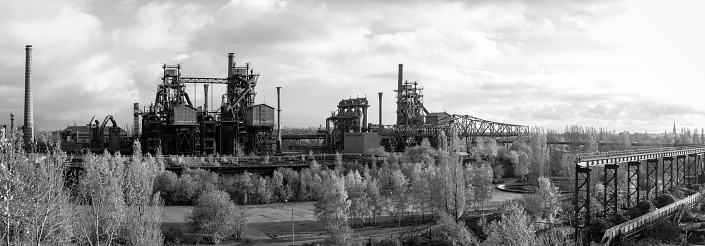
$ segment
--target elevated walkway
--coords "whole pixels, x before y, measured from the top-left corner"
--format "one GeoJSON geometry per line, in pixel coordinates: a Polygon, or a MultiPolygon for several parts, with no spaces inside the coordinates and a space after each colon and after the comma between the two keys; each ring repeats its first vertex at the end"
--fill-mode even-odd
{"type": "Polygon", "coordinates": [[[675,217],[674,220],[679,220],[683,212],[687,209],[689,209],[701,199],[705,192],[702,191],[656,210],[636,218],[615,226],[605,231],[601,243],[604,245],[610,245],[615,238],[622,237],[622,238],[631,236],[641,231],[651,228],[660,222],[675,217]]]}

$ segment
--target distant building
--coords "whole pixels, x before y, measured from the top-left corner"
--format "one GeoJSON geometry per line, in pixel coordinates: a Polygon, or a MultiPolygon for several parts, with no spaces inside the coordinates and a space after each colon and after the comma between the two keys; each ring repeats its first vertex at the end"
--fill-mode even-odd
{"type": "MultiPolygon", "coordinates": [[[[75,126],[69,126],[65,129],[60,132],[61,140],[63,142],[88,143],[90,143],[90,129],[86,126],[79,126],[73,125],[75,126]]],[[[109,139],[109,127],[105,127],[103,131],[103,136],[106,141],[109,139]]],[[[122,129],[120,129],[120,137],[124,137],[128,136],[128,133],[122,129]]]]}

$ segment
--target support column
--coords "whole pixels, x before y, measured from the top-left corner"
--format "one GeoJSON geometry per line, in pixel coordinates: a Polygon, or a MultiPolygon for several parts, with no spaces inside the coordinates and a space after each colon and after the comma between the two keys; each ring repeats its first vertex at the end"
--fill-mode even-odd
{"type": "Polygon", "coordinates": [[[590,173],[591,169],[588,167],[582,167],[576,163],[575,190],[574,198],[575,200],[575,224],[576,226],[575,231],[576,238],[580,228],[584,228],[590,224],[590,173]]]}
{"type": "Polygon", "coordinates": [[[702,154],[698,154],[696,169],[696,175],[697,183],[700,184],[701,184],[705,182],[705,180],[700,178],[701,174],[701,173],[705,173],[705,167],[703,166],[704,158],[705,156],[701,153],[702,154]]]}
{"type": "Polygon", "coordinates": [[[697,154],[689,154],[687,157],[686,163],[685,174],[685,179],[686,185],[696,184],[697,168],[697,154]]]}
{"type": "Polygon", "coordinates": [[[605,165],[604,168],[605,182],[603,183],[605,190],[604,195],[604,199],[602,215],[605,216],[609,215],[613,215],[617,213],[618,205],[618,181],[617,181],[619,164],[612,164],[610,165],[605,165]]]}
{"type": "Polygon", "coordinates": [[[673,187],[673,181],[672,177],[673,173],[673,157],[663,157],[662,160],[662,192],[664,192],[668,190],[673,187]]]}
{"type": "Polygon", "coordinates": [[[634,161],[632,162],[628,162],[627,169],[627,198],[626,205],[627,209],[632,207],[636,205],[640,199],[639,194],[639,174],[641,161],[634,161]]]}
{"type": "Polygon", "coordinates": [[[676,166],[675,175],[676,181],[675,183],[676,187],[683,187],[685,183],[684,181],[685,179],[685,165],[686,157],[685,155],[681,155],[676,157],[676,166]]]}
{"type": "Polygon", "coordinates": [[[646,176],[647,174],[646,183],[646,199],[650,200],[655,198],[658,194],[658,159],[648,159],[646,163],[646,176]]]}

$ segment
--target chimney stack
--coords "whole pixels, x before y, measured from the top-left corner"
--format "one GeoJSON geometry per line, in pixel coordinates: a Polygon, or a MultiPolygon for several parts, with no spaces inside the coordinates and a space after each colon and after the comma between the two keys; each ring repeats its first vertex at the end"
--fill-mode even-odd
{"type": "Polygon", "coordinates": [[[11,126],[10,130],[11,128],[11,131],[14,131],[14,113],[10,113],[11,126]]]}
{"type": "Polygon", "coordinates": [[[282,147],[281,128],[281,110],[280,97],[280,93],[281,87],[276,87],[277,91],[277,152],[281,153],[282,151],[282,147]]]}
{"type": "Polygon", "coordinates": [[[382,118],[382,104],[383,92],[381,92],[377,93],[379,94],[379,127],[382,128],[383,128],[382,118]]]}
{"type": "Polygon", "coordinates": [[[234,53],[228,53],[228,67],[227,78],[229,79],[233,78],[234,74],[233,71],[233,67],[234,53]]]}
{"type": "Polygon", "coordinates": [[[209,86],[208,84],[204,84],[204,93],[205,91],[204,100],[204,111],[207,115],[208,113],[208,92],[209,86]]]}
{"type": "Polygon", "coordinates": [[[397,99],[397,107],[396,111],[397,115],[397,124],[400,125],[404,123],[401,117],[402,117],[402,102],[401,104],[403,92],[402,86],[403,87],[402,83],[403,77],[403,64],[399,64],[398,73],[398,78],[397,99]]]}
{"type": "Polygon", "coordinates": [[[25,76],[25,93],[24,116],[24,126],[23,130],[24,136],[24,144],[27,145],[31,144],[34,140],[34,131],[33,110],[32,87],[31,88],[32,72],[31,68],[32,60],[32,45],[26,45],[26,53],[25,76]]]}

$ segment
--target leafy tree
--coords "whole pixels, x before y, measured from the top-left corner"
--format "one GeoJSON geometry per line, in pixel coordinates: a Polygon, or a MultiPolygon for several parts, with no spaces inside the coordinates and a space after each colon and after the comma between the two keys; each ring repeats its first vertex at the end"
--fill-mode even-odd
{"type": "Polygon", "coordinates": [[[169,171],[161,171],[156,177],[154,182],[154,186],[153,190],[159,193],[164,201],[168,205],[174,205],[174,197],[177,190],[177,186],[179,181],[179,177],[173,172],[169,171]]]}
{"type": "Polygon", "coordinates": [[[358,171],[352,171],[354,172],[349,172],[345,179],[345,184],[346,190],[349,195],[349,200],[351,201],[350,212],[352,218],[363,218],[368,212],[368,198],[365,192],[367,185],[360,175],[358,171]]]}
{"type": "Polygon", "coordinates": [[[347,221],[350,208],[350,201],[349,201],[343,178],[333,174],[328,180],[327,178],[325,185],[326,189],[323,190],[321,198],[314,204],[314,211],[319,221],[323,223],[331,234],[331,239],[337,244],[342,245],[346,245],[350,238],[350,229],[347,221]]]}
{"type": "Polygon", "coordinates": [[[510,202],[501,208],[501,219],[492,223],[483,229],[487,237],[487,238],[483,245],[537,245],[538,241],[535,234],[536,230],[532,221],[524,211],[523,207],[519,204],[514,202],[510,202]]]}
{"type": "Polygon", "coordinates": [[[212,190],[203,194],[199,197],[189,218],[194,227],[200,231],[209,235],[215,244],[219,244],[224,239],[234,234],[236,229],[243,230],[242,226],[247,224],[248,219],[245,213],[232,202],[228,194],[219,190],[212,190]]]}
{"type": "Polygon", "coordinates": [[[60,143],[49,143],[48,154],[26,153],[22,147],[22,135],[15,131],[10,131],[0,142],[0,213],[1,238],[4,245],[58,245],[70,243],[73,235],[73,227],[75,211],[69,203],[69,192],[64,186],[67,158],[65,153],[60,150],[60,143]]]}
{"type": "Polygon", "coordinates": [[[530,141],[531,153],[531,163],[533,167],[539,174],[539,176],[548,176],[548,169],[546,168],[549,162],[549,148],[547,144],[547,139],[546,134],[543,128],[534,127],[532,132],[530,141]]]}
{"type": "Polygon", "coordinates": [[[437,225],[438,223],[438,231],[442,234],[444,239],[448,241],[452,245],[478,245],[479,241],[477,237],[469,231],[463,222],[456,222],[451,215],[444,212],[440,212],[438,216],[437,225]]]}
{"type": "Polygon", "coordinates": [[[548,178],[542,177],[538,177],[539,189],[533,194],[524,195],[522,198],[521,204],[529,216],[539,219],[544,219],[550,222],[554,222],[558,214],[562,213],[559,199],[558,188],[552,184],[548,178]]]}
{"type": "Polygon", "coordinates": [[[484,211],[484,204],[492,198],[493,190],[494,188],[492,184],[492,169],[488,162],[481,162],[479,167],[475,166],[468,166],[465,171],[469,181],[468,183],[473,187],[472,200],[475,205],[476,210],[478,206],[484,211]]]}
{"type": "Polygon", "coordinates": [[[396,211],[397,215],[397,219],[399,223],[406,207],[408,206],[408,199],[407,192],[408,182],[406,178],[400,170],[394,170],[392,174],[392,191],[391,189],[393,205],[388,207],[392,208],[393,207],[396,211]]]}
{"type": "Polygon", "coordinates": [[[131,245],[163,245],[163,236],[160,229],[162,208],[163,203],[159,193],[153,193],[152,190],[155,184],[155,178],[158,173],[163,172],[153,157],[149,156],[142,161],[140,142],[134,141],[133,154],[132,160],[125,169],[125,179],[123,189],[126,208],[126,222],[124,230],[126,242],[131,245]]]}
{"type": "Polygon", "coordinates": [[[384,209],[384,199],[380,192],[378,184],[378,180],[371,177],[367,183],[365,192],[367,195],[369,200],[368,201],[369,211],[373,218],[373,222],[376,226],[377,223],[376,218],[381,215],[381,214],[384,209]]]}

